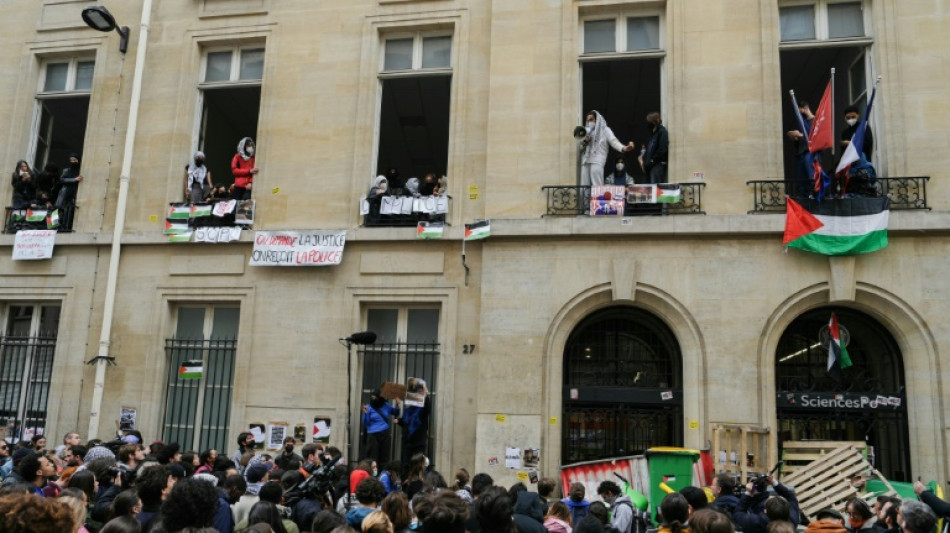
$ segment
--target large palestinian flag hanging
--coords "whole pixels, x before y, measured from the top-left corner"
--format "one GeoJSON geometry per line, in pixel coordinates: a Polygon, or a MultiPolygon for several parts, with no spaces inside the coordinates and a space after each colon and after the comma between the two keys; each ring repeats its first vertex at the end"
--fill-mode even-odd
{"type": "Polygon", "coordinates": [[[852,255],[872,252],[887,246],[887,229],[889,213],[889,199],[885,197],[878,198],[860,198],[826,199],[821,202],[814,200],[805,200],[800,203],[791,198],[787,198],[786,223],[783,244],[790,247],[826,255],[852,255]]]}

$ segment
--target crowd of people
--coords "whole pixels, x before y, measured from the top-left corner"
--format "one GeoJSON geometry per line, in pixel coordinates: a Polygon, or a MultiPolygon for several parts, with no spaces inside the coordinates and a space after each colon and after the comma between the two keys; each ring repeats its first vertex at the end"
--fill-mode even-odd
{"type": "Polygon", "coordinates": [[[819,511],[808,521],[800,509],[795,491],[767,474],[738,487],[731,473],[719,473],[710,488],[688,486],[664,496],[655,516],[635,505],[625,490],[609,479],[599,483],[596,499],[587,499],[585,485],[573,482],[563,500],[556,496],[558,482],[542,477],[533,491],[520,481],[508,488],[497,486],[490,475],[458,468],[449,483],[422,452],[412,455],[406,469],[400,460],[382,465],[369,458],[348,467],[339,449],[309,442],[298,450],[293,436],[285,439],[283,448],[274,456],[256,449],[253,433],[240,433],[237,450],[230,456],[212,449],[197,453],[157,440],[145,445],[140,432],[132,430],[111,442],[91,441],[82,444],[78,433],[69,433],[55,450],[47,450],[45,437],[39,434],[18,448],[0,439],[0,531],[7,533],[159,533],[184,532],[335,533],[693,533],[934,533],[939,516],[950,521],[950,506],[919,482],[913,484],[919,499],[879,496],[870,503],[859,498],[848,502],[844,514],[831,508],[819,511]]]}
{"type": "Polygon", "coordinates": [[[76,201],[79,185],[84,178],[80,170],[81,160],[79,153],[71,153],[68,158],[67,166],[61,170],[59,165],[53,162],[47,163],[41,172],[33,169],[27,161],[21,160],[17,162],[11,177],[11,183],[13,192],[11,207],[18,210],[33,209],[58,210],[62,211],[62,227],[69,230],[72,225],[72,214],[76,205],[76,201]]]}
{"type": "Polygon", "coordinates": [[[447,180],[446,176],[437,177],[435,173],[426,173],[422,181],[414,176],[403,181],[398,170],[393,167],[387,170],[385,174],[379,174],[374,180],[367,194],[368,199],[378,199],[384,196],[407,196],[411,197],[430,196],[441,196],[447,194],[447,180]]]}

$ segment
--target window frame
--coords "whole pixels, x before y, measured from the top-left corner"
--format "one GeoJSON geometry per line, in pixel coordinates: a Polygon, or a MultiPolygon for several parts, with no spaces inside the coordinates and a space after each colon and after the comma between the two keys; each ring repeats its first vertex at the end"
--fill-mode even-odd
{"type": "Polygon", "coordinates": [[[43,99],[54,98],[58,96],[66,96],[91,95],[95,81],[95,70],[96,58],[94,53],[90,52],[66,56],[54,56],[41,58],[36,90],[34,99],[43,99]],[[66,86],[63,90],[45,91],[46,78],[49,65],[67,63],[67,71],[66,86]],[[93,76],[88,89],[75,89],[79,63],[93,63],[93,76]]]}
{"type": "Polygon", "coordinates": [[[779,44],[781,48],[786,48],[805,45],[813,45],[817,43],[844,43],[849,45],[857,43],[873,43],[872,20],[868,0],[785,0],[778,4],[779,44]],[[864,32],[863,36],[829,38],[829,25],[828,6],[836,4],[856,4],[860,5],[864,32]],[[800,6],[814,6],[815,38],[799,40],[783,40],[781,34],[781,9],[800,6]]]}
{"type": "Polygon", "coordinates": [[[244,85],[253,86],[259,86],[263,84],[264,74],[264,68],[262,67],[261,78],[240,79],[241,61],[244,51],[262,50],[265,66],[267,50],[266,43],[262,41],[253,41],[239,44],[227,45],[213,45],[202,48],[197,89],[244,85]],[[208,64],[209,54],[231,51],[229,78],[226,80],[207,81],[208,64]]]}
{"type": "Polygon", "coordinates": [[[415,75],[433,75],[444,74],[451,75],[454,69],[455,33],[452,29],[439,29],[435,30],[405,31],[398,31],[382,33],[380,37],[378,68],[378,75],[380,80],[388,78],[415,75]],[[424,40],[432,37],[449,37],[451,41],[451,48],[449,54],[449,65],[445,67],[422,67],[424,40]],[[411,67],[407,69],[400,69],[386,70],[385,63],[386,43],[391,40],[398,40],[412,38],[412,52],[411,67]]]}
{"type": "Polygon", "coordinates": [[[662,58],[666,56],[666,44],[665,13],[660,10],[622,10],[618,11],[591,13],[579,17],[578,59],[582,62],[596,60],[607,60],[623,58],[662,58]],[[626,51],[628,30],[627,25],[629,18],[654,18],[658,18],[658,48],[635,50],[626,51]],[[585,52],[584,48],[586,39],[585,26],[587,22],[605,21],[613,19],[615,32],[614,50],[602,52],[585,52]]]}

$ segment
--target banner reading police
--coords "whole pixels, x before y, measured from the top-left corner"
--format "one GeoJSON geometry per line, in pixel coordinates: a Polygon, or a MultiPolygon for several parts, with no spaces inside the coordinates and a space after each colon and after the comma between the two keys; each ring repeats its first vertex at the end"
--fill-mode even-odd
{"type": "Polygon", "coordinates": [[[340,264],[346,237],[345,231],[257,231],[255,237],[254,246],[249,264],[253,266],[323,266],[340,264]]]}

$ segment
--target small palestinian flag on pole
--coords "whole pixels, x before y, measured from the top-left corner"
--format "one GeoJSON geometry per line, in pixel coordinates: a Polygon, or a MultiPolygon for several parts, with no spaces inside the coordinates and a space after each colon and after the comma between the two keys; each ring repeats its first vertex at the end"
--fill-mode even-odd
{"type": "Polygon", "coordinates": [[[190,361],[186,361],[182,363],[179,369],[178,374],[179,379],[200,379],[203,375],[203,362],[200,360],[194,360],[190,361]]]}
{"type": "Polygon", "coordinates": [[[422,222],[420,221],[417,226],[417,239],[440,239],[443,237],[444,229],[444,223],[440,222],[422,222]]]}
{"type": "Polygon", "coordinates": [[[681,199],[681,189],[678,184],[673,188],[664,188],[658,185],[656,192],[656,203],[678,203],[681,199]]]}
{"type": "Polygon", "coordinates": [[[829,324],[829,348],[827,364],[827,372],[832,375],[836,376],[840,376],[840,370],[850,367],[852,363],[844,343],[842,343],[839,325],[836,315],[832,312],[829,324]]]}
{"type": "Polygon", "coordinates": [[[60,223],[60,217],[58,209],[53,209],[48,215],[46,219],[47,225],[47,229],[55,229],[59,227],[60,223]]]}
{"type": "Polygon", "coordinates": [[[486,238],[490,236],[490,220],[484,220],[465,225],[465,233],[464,240],[466,241],[482,239],[486,238]]]}

